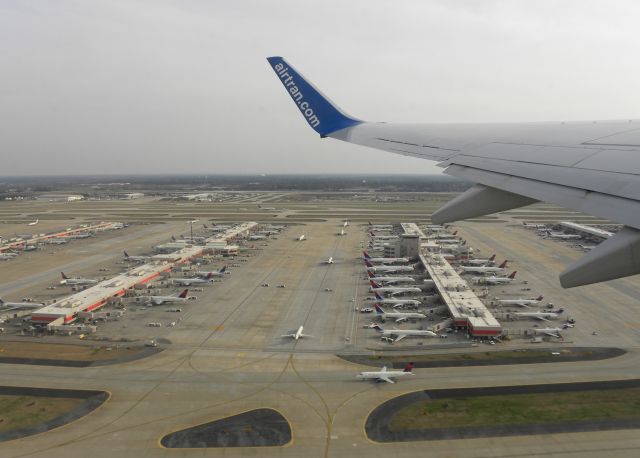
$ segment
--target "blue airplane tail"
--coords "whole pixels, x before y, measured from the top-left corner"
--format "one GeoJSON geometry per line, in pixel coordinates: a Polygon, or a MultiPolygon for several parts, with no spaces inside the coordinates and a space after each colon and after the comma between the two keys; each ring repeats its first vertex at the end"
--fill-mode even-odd
{"type": "Polygon", "coordinates": [[[360,120],[350,117],[334,104],[281,57],[276,56],[266,58],[278,77],[308,123],[322,138],[334,132],[362,123],[360,120]]]}

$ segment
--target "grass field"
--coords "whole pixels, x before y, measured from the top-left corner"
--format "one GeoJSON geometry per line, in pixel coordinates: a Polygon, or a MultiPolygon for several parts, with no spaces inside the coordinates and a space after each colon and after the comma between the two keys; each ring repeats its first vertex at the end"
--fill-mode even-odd
{"type": "Polygon", "coordinates": [[[4,432],[19,429],[27,427],[50,420],[69,411],[82,404],[86,400],[79,398],[63,398],[32,396],[24,396],[0,395],[0,432],[4,432]]]}
{"type": "Polygon", "coordinates": [[[4,341],[6,342],[0,342],[0,357],[36,358],[58,360],[89,361],[95,361],[113,359],[131,355],[139,352],[144,348],[138,347],[95,346],[89,345],[59,344],[48,343],[4,341]]]}
{"type": "Polygon", "coordinates": [[[640,418],[640,388],[622,388],[618,389],[523,394],[478,396],[462,398],[447,398],[421,401],[403,408],[394,414],[388,428],[394,432],[409,430],[450,428],[559,422],[640,418]]]}
{"type": "MultiPolygon", "coordinates": [[[[404,355],[378,356],[374,358],[382,364],[401,363],[410,361],[417,362],[458,361],[476,361],[499,360],[506,360],[516,358],[534,358],[547,357],[551,359],[560,356],[551,354],[557,350],[516,350],[489,351],[483,352],[455,353],[413,355],[404,355]]],[[[585,350],[576,351],[569,349],[560,351],[561,355],[567,355],[586,357],[592,355],[593,351],[585,350]]]]}

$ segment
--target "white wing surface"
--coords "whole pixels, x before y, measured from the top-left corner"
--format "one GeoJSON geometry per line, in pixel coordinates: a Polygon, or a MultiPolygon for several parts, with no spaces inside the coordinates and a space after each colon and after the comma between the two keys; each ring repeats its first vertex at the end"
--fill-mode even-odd
{"type": "Polygon", "coordinates": [[[394,124],[365,122],[344,113],[281,57],[271,57],[267,60],[310,126],[322,137],[328,137],[399,154],[437,161],[445,173],[478,183],[470,189],[447,204],[431,216],[434,223],[444,223],[516,208],[539,201],[548,202],[615,221],[625,225],[622,230],[571,265],[559,276],[562,287],[573,287],[640,273],[640,120],[590,122],[489,124],[394,124]]]}

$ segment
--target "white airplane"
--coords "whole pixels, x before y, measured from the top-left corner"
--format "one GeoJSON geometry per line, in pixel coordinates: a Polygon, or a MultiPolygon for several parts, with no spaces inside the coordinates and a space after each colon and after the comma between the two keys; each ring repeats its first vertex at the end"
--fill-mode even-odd
{"type": "Polygon", "coordinates": [[[528,307],[532,305],[537,305],[541,303],[543,299],[543,294],[534,299],[521,299],[523,298],[515,299],[505,299],[497,300],[497,305],[501,306],[505,306],[514,305],[524,307],[528,307]]]}
{"type": "Polygon", "coordinates": [[[546,225],[544,224],[534,224],[523,222],[523,227],[531,229],[546,229],[546,225]]]}
{"type": "Polygon", "coordinates": [[[267,236],[265,235],[250,235],[248,238],[248,240],[254,241],[259,240],[263,240],[267,239],[267,236]]]}
{"type": "Polygon", "coordinates": [[[345,236],[346,234],[345,230],[343,229],[341,229],[341,232],[337,235],[341,236],[345,236]]]}
{"type": "Polygon", "coordinates": [[[36,219],[36,220],[27,224],[29,226],[34,226],[38,224],[39,220],[40,219],[36,219]]]}
{"type": "Polygon", "coordinates": [[[582,249],[584,251],[590,251],[596,248],[598,246],[596,245],[588,245],[578,244],[578,247],[582,249]]]}
{"type": "Polygon", "coordinates": [[[477,283],[482,283],[491,285],[504,284],[512,282],[515,278],[517,271],[513,271],[509,276],[505,277],[490,276],[486,277],[473,277],[472,280],[477,283]]]}
{"type": "Polygon", "coordinates": [[[370,291],[380,294],[381,293],[389,293],[393,295],[408,293],[420,293],[423,291],[417,287],[399,287],[391,286],[385,287],[378,285],[374,280],[369,280],[370,284],[370,291]]]}
{"type": "Polygon", "coordinates": [[[154,305],[159,305],[167,303],[183,302],[187,300],[188,289],[184,289],[181,293],[175,295],[167,296],[148,296],[148,302],[154,305]]]}
{"type": "Polygon", "coordinates": [[[437,337],[437,334],[431,331],[427,330],[410,330],[388,329],[384,329],[377,325],[373,327],[378,330],[381,334],[381,339],[389,341],[392,343],[398,342],[403,339],[407,337],[437,337]]]}
{"type": "Polygon", "coordinates": [[[559,317],[564,311],[563,309],[558,309],[557,311],[541,312],[518,312],[513,314],[520,318],[533,318],[544,321],[548,321],[551,319],[558,319],[559,317]]]}
{"type": "Polygon", "coordinates": [[[383,265],[373,266],[372,264],[365,260],[365,262],[368,271],[375,272],[390,272],[388,273],[397,272],[410,272],[414,271],[414,266],[391,266],[383,265]]]}
{"type": "Polygon", "coordinates": [[[582,238],[583,237],[577,234],[567,234],[559,232],[553,232],[549,230],[544,231],[546,232],[547,237],[555,239],[566,240],[577,240],[582,238]]]}
{"type": "Polygon", "coordinates": [[[562,338],[561,334],[560,334],[563,329],[564,328],[560,328],[556,327],[554,328],[534,328],[533,330],[535,334],[544,334],[549,336],[558,338],[562,338]]]}
{"type": "Polygon", "coordinates": [[[370,257],[366,251],[363,251],[364,258],[371,263],[382,263],[386,264],[391,263],[405,263],[409,262],[409,259],[404,257],[380,257],[374,258],[370,257]]]}
{"type": "Polygon", "coordinates": [[[204,277],[194,277],[176,278],[172,279],[173,283],[181,286],[202,285],[210,283],[212,280],[212,272],[210,272],[204,277]]]}
{"type": "Polygon", "coordinates": [[[419,300],[411,299],[405,299],[385,298],[376,293],[374,293],[376,299],[376,303],[381,304],[391,304],[394,308],[400,306],[418,306],[422,304],[419,300]]]}
{"type": "Polygon", "coordinates": [[[377,304],[375,304],[374,307],[377,317],[384,321],[387,319],[393,319],[397,323],[409,320],[410,319],[423,319],[427,317],[424,314],[415,312],[386,312],[377,304]]]}
{"type": "Polygon", "coordinates": [[[347,227],[349,225],[348,220],[345,220],[343,224],[343,227],[347,227]]]}
{"type": "Polygon", "coordinates": [[[124,257],[126,261],[141,262],[145,262],[149,260],[151,256],[143,256],[141,255],[137,256],[133,256],[129,255],[125,250],[124,253],[124,257]]]}
{"type": "Polygon", "coordinates": [[[297,239],[297,241],[304,241],[306,240],[306,236],[303,234],[304,235],[300,235],[297,239]]]}
{"type": "Polygon", "coordinates": [[[416,281],[413,277],[403,276],[374,276],[372,272],[368,272],[368,278],[373,281],[377,283],[389,284],[404,283],[411,283],[416,281]]]}
{"type": "MultiPolygon", "coordinates": [[[[433,224],[442,224],[522,207],[540,201],[587,213],[622,224],[622,230],[571,264],[560,275],[561,286],[568,288],[624,277],[640,273],[640,256],[627,256],[630,246],[640,246],[640,188],[635,186],[639,169],[640,135],[636,120],[570,122],[462,124],[458,123],[404,124],[381,122],[368,122],[349,116],[321,93],[282,57],[274,56],[267,59],[279,80],[308,124],[323,138],[332,138],[407,156],[436,161],[448,174],[478,183],[431,215],[433,224]]],[[[328,67],[327,71],[335,73],[335,67],[328,67]]]]}
{"type": "Polygon", "coordinates": [[[362,372],[355,377],[365,380],[372,380],[383,381],[389,383],[395,383],[394,378],[404,377],[413,374],[412,371],[414,364],[411,362],[409,362],[403,371],[389,371],[386,366],[383,366],[380,371],[370,371],[362,372]]]}
{"type": "Polygon", "coordinates": [[[430,236],[430,238],[434,238],[440,240],[445,239],[460,240],[456,236],[458,232],[459,231],[456,231],[451,234],[447,233],[443,234],[437,233],[432,236],[430,236]]]}
{"type": "Polygon", "coordinates": [[[44,307],[45,303],[27,302],[7,302],[1,299],[0,300],[0,311],[20,310],[29,309],[35,309],[39,308],[44,307]]]}
{"type": "Polygon", "coordinates": [[[0,260],[2,260],[6,261],[14,259],[14,257],[17,255],[14,253],[0,253],[0,260]]]}
{"type": "Polygon", "coordinates": [[[97,280],[79,277],[67,277],[64,272],[61,272],[62,279],[60,282],[61,285],[77,286],[81,286],[95,284],[99,282],[97,280]]]}
{"type": "Polygon", "coordinates": [[[227,266],[223,266],[222,268],[216,271],[197,271],[196,274],[199,277],[206,277],[210,278],[215,277],[220,277],[224,276],[226,272],[227,266]]]}
{"type": "Polygon", "coordinates": [[[474,259],[470,259],[466,261],[468,264],[473,265],[491,265],[495,263],[495,260],[496,256],[494,253],[490,258],[486,259],[477,259],[479,258],[474,259]]]}
{"type": "Polygon", "coordinates": [[[295,332],[288,334],[282,335],[279,337],[284,338],[292,338],[297,341],[298,340],[305,337],[314,337],[303,333],[303,326],[300,326],[295,332]]]}
{"type": "Polygon", "coordinates": [[[329,257],[328,260],[324,261],[325,264],[332,264],[334,263],[333,258],[334,257],[329,257]]]}
{"type": "Polygon", "coordinates": [[[461,268],[464,272],[477,273],[489,273],[500,272],[505,269],[507,264],[507,259],[503,263],[498,266],[461,266],[461,268]]]}
{"type": "Polygon", "coordinates": [[[258,207],[260,210],[267,211],[275,211],[278,210],[274,207],[263,207],[260,205],[258,205],[258,207]]]}

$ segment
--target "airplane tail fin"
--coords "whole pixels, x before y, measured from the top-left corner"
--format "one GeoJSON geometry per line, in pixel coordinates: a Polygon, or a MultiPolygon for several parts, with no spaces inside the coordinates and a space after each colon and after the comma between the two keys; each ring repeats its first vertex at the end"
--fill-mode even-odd
{"type": "Polygon", "coordinates": [[[458,231],[457,230],[451,235],[456,236],[458,232],[458,231]]]}
{"type": "Polygon", "coordinates": [[[363,254],[365,259],[369,259],[370,257],[368,253],[366,252],[368,251],[363,251],[363,254]]]}
{"type": "Polygon", "coordinates": [[[226,271],[227,267],[226,265],[222,267],[219,271],[219,273],[224,273],[226,271]]]}
{"type": "Polygon", "coordinates": [[[124,252],[124,256],[125,258],[129,258],[129,256],[127,252],[125,250],[124,252]]]}
{"type": "Polygon", "coordinates": [[[374,278],[374,274],[372,272],[368,271],[367,270],[367,274],[369,278],[374,278]]]}
{"type": "Polygon", "coordinates": [[[412,372],[413,367],[414,369],[414,364],[413,362],[409,362],[405,367],[403,371],[404,372],[412,372]]]}
{"type": "Polygon", "coordinates": [[[380,287],[375,281],[371,280],[369,280],[371,287],[376,289],[380,287]]]}
{"type": "Polygon", "coordinates": [[[188,293],[188,289],[186,289],[182,291],[178,296],[180,298],[186,298],[188,293]]]}
{"type": "Polygon", "coordinates": [[[508,278],[513,279],[515,278],[517,271],[513,271],[508,277],[508,278]]]}
{"type": "Polygon", "coordinates": [[[68,278],[65,274],[64,272],[60,272],[62,277],[62,279],[67,280],[68,278]]]}
{"type": "Polygon", "coordinates": [[[385,313],[384,312],[380,307],[378,304],[374,304],[374,307],[377,315],[381,315],[385,313]]]}
{"type": "Polygon", "coordinates": [[[378,301],[382,301],[383,300],[383,296],[382,298],[378,293],[374,293],[375,296],[378,301]]]}
{"type": "Polygon", "coordinates": [[[495,262],[496,254],[492,254],[492,255],[489,259],[489,261],[493,262],[494,260],[495,262]]]}
{"type": "Polygon", "coordinates": [[[367,260],[365,260],[365,263],[367,267],[373,267],[373,265],[367,260]]]}
{"type": "Polygon", "coordinates": [[[507,265],[507,260],[505,260],[501,265],[500,263],[499,268],[505,268],[507,265]]]}
{"type": "Polygon", "coordinates": [[[536,300],[537,301],[542,301],[544,297],[545,296],[541,295],[537,297],[536,300]]]}
{"type": "Polygon", "coordinates": [[[334,132],[362,123],[360,120],[350,117],[334,104],[281,57],[275,56],[266,58],[269,63],[309,125],[323,138],[334,132]]]}

